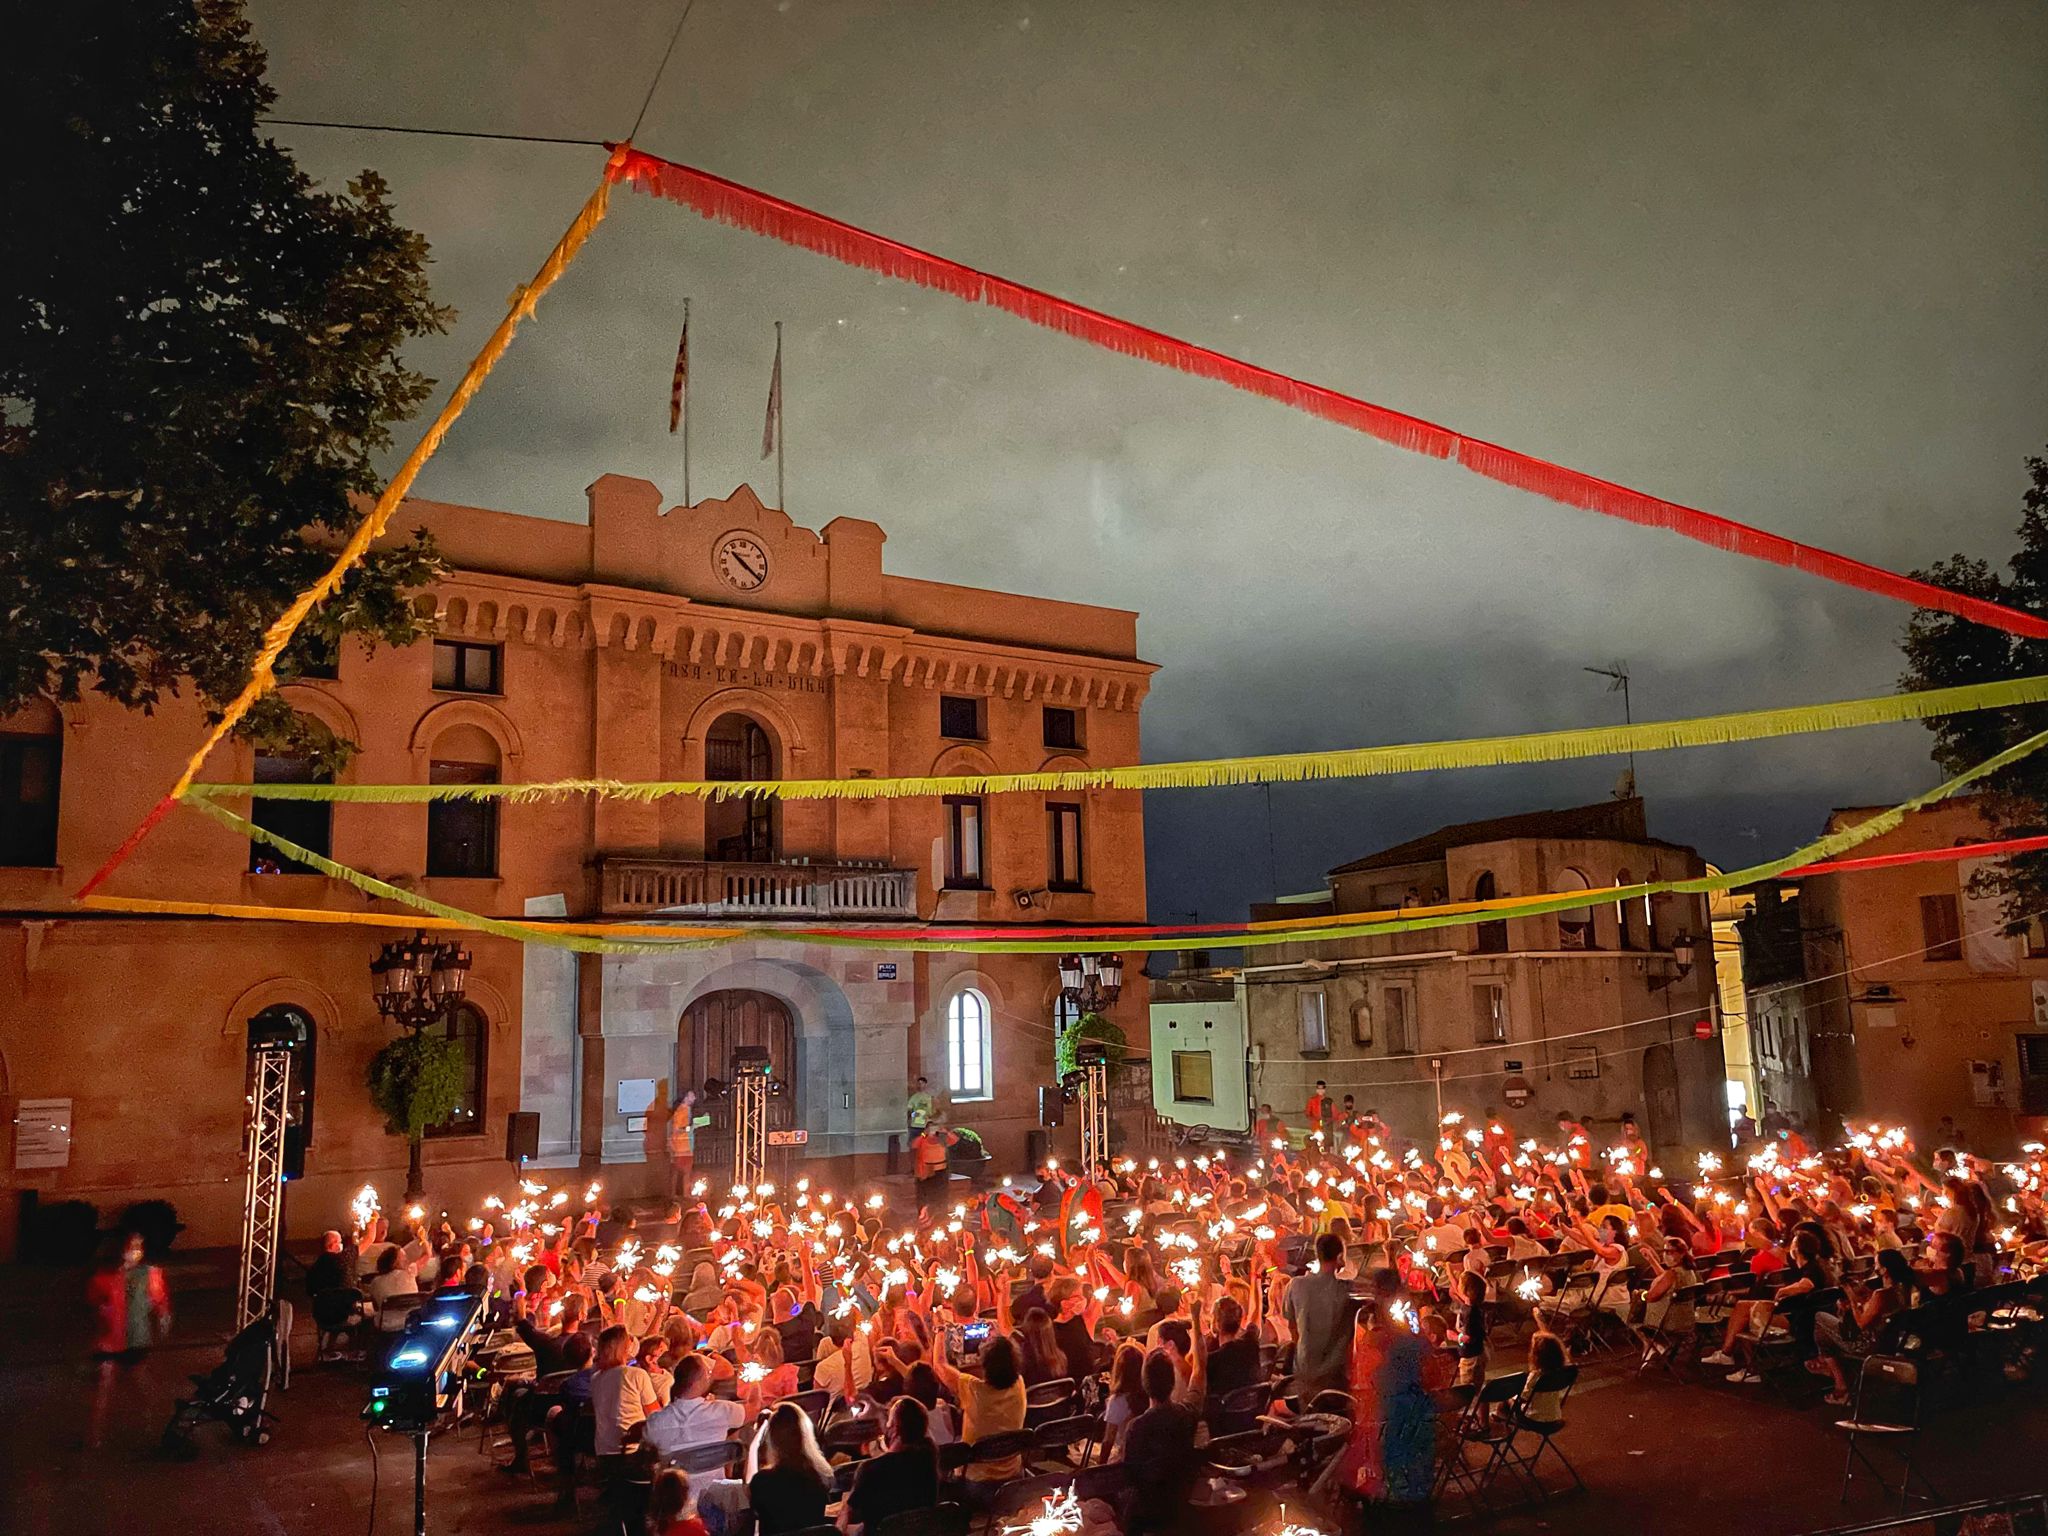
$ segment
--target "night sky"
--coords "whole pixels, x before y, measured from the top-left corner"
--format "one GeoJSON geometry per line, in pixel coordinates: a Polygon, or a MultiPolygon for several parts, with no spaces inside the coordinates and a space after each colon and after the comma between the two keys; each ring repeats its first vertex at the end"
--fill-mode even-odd
{"type": "MultiPolygon", "coordinates": [[[[1901,570],[1963,547],[2001,560],[2011,547],[2026,456],[2048,440],[2048,12],[2033,4],[1308,3],[697,0],[638,145],[1112,313],[1613,479],[1901,570]]],[[[1580,668],[1627,659],[1638,719],[1855,696],[1893,686],[1904,607],[1516,493],[1285,409],[702,221],[674,206],[621,191],[611,216],[420,481],[421,495],[575,519],[600,472],[645,475],[680,500],[680,454],[664,416],[682,298],[693,298],[693,492],[774,487],[758,452],[774,320],[785,320],[789,512],[813,528],[841,514],[880,522],[894,572],[1137,609],[1143,655],[1163,666],[1146,710],[1148,759],[1304,749],[1617,722],[1620,701],[1580,668]]],[[[625,135],[678,13],[674,3],[271,3],[250,6],[284,115],[587,138],[625,135]]],[[[1602,797],[1623,765],[1602,762],[1272,790],[1245,789],[1154,793],[1146,805],[1152,916],[1227,919],[1272,891],[1313,888],[1326,867],[1448,821],[1602,797]]],[[[311,174],[332,182],[374,165],[435,251],[434,291],[464,317],[415,361],[447,382],[595,183],[599,149],[277,129],[311,174]]],[[[1829,805],[1890,802],[1934,781],[1920,726],[1640,759],[1652,830],[1732,866],[1814,836],[1829,805]]]]}

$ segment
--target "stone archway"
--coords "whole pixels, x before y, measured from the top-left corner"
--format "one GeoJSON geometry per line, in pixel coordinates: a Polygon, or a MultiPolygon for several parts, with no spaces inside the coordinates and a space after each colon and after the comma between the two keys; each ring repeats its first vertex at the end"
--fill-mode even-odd
{"type": "MultiPolygon", "coordinates": [[[[769,1130],[788,1130],[798,1122],[798,1037],[795,1017],[788,1003],[772,993],[744,988],[728,988],[699,995],[685,1010],[679,1025],[678,1064],[681,1088],[702,1092],[707,1079],[730,1085],[732,1052],[739,1045],[766,1048],[776,1077],[789,1085],[789,1092],[769,1099],[769,1130]]],[[[701,1167],[714,1171],[730,1165],[733,1151],[733,1101],[730,1092],[719,1098],[701,1097],[697,1110],[711,1122],[699,1130],[696,1155],[701,1167]]]]}

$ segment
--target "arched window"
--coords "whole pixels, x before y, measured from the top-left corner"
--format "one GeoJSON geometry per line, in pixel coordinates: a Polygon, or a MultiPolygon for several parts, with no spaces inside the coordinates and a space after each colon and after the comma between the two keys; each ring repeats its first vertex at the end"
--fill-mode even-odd
{"type": "MultiPolygon", "coordinates": [[[[774,797],[750,796],[708,802],[706,806],[706,855],[722,862],[773,862],[777,856],[776,817],[778,802],[774,797]]],[[[751,716],[735,712],[718,716],[707,733],[705,778],[715,781],[767,781],[779,778],[775,740],[763,725],[751,716]]]]}
{"type": "MultiPolygon", "coordinates": [[[[1508,949],[1508,926],[1505,919],[1480,922],[1477,926],[1476,946],[1480,953],[1506,953],[1508,949]]],[[[1497,882],[1490,871],[1480,873],[1475,882],[1472,900],[1481,902],[1497,899],[1498,893],[1497,882]]]]}
{"type": "Polygon", "coordinates": [[[0,725],[0,866],[47,867],[56,865],[62,739],[61,718],[53,705],[39,699],[0,725]]]}
{"type": "MultiPolygon", "coordinates": [[[[498,872],[499,802],[495,799],[449,799],[428,802],[427,876],[492,879],[498,872]]],[[[500,780],[500,758],[497,743],[485,730],[473,725],[456,725],[444,731],[434,742],[430,764],[430,783],[437,785],[497,784],[500,780]]]]}
{"type": "Polygon", "coordinates": [[[291,1004],[273,1004],[261,1010],[249,1021],[248,1028],[252,1050],[258,1041],[271,1041],[294,1035],[299,1043],[289,1057],[287,1089],[287,1114],[288,1134],[295,1134],[301,1149],[312,1145],[314,1095],[319,1031],[306,1011],[291,1004]]]}
{"type": "Polygon", "coordinates": [[[992,1099],[992,1077],[990,1011],[986,998],[973,988],[964,988],[952,996],[947,1005],[946,1035],[948,1058],[948,1091],[952,1101],[992,1099]]]}
{"type": "Polygon", "coordinates": [[[482,1011],[473,1003],[463,1002],[456,1005],[444,1020],[427,1028],[455,1043],[461,1053],[463,1092],[447,1119],[427,1132],[431,1137],[483,1134],[487,1109],[486,1082],[488,1025],[482,1011]]]}
{"type": "MultiPolygon", "coordinates": [[[[1615,910],[1618,947],[1624,950],[1638,948],[1639,936],[1634,919],[1634,908],[1631,899],[1625,897],[1615,901],[1615,910]]],[[[1625,887],[1634,883],[1634,878],[1627,869],[1616,872],[1615,885],[1625,887]]]]}
{"type": "MultiPolygon", "coordinates": [[[[252,799],[250,819],[253,824],[313,853],[331,857],[332,802],[270,799],[258,795],[252,799]]],[[[254,784],[308,784],[333,782],[331,773],[315,771],[307,758],[259,751],[254,759],[254,784]]],[[[260,874],[318,874],[316,869],[289,857],[267,842],[250,838],[248,872],[260,874]]]]}
{"type": "MultiPolygon", "coordinates": [[[[1594,931],[1594,914],[1591,905],[1567,909],[1557,914],[1560,948],[1570,950],[1590,950],[1598,947],[1594,931]]],[[[1559,883],[1560,892],[1589,890],[1591,886],[1587,877],[1578,869],[1566,868],[1559,883]]]]}

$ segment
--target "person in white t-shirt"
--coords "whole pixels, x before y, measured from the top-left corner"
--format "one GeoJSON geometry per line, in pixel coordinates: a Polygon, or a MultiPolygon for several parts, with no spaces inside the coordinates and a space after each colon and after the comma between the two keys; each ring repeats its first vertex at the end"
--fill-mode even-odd
{"type": "Polygon", "coordinates": [[[817,1352],[812,1386],[818,1389],[846,1396],[865,1390],[871,1383],[873,1375],[873,1357],[866,1337],[858,1332],[851,1319],[834,1317],[829,1321],[817,1352]]]}
{"type": "Polygon", "coordinates": [[[614,1324],[600,1333],[593,1368],[591,1403],[595,1426],[594,1449],[601,1469],[608,1468],[607,1458],[623,1458],[630,1438],[661,1405],[658,1390],[651,1376],[633,1360],[633,1339],[625,1327],[614,1324]]]}
{"type": "Polygon", "coordinates": [[[675,1394],[667,1407],[649,1415],[643,1427],[643,1441],[665,1460],[689,1449],[716,1443],[746,1422],[747,1412],[738,1401],[708,1397],[712,1377],[709,1361],[701,1354],[686,1355],[677,1368],[675,1394]]]}

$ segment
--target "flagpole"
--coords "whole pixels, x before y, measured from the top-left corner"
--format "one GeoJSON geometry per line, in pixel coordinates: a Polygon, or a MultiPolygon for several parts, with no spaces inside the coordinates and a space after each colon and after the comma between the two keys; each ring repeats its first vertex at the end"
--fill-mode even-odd
{"type": "Polygon", "coordinates": [[[786,402],[782,396],[782,323],[779,319],[775,324],[776,336],[776,375],[778,394],[778,414],[776,447],[778,510],[786,511],[784,464],[784,450],[786,439],[786,402]]]}
{"type": "MultiPolygon", "coordinates": [[[[683,502],[685,509],[692,505],[690,483],[690,431],[687,410],[687,398],[685,398],[681,424],[682,434],[683,502]]],[[[687,371],[687,342],[690,308],[690,299],[686,297],[684,303],[683,332],[683,368],[687,371]]]]}

